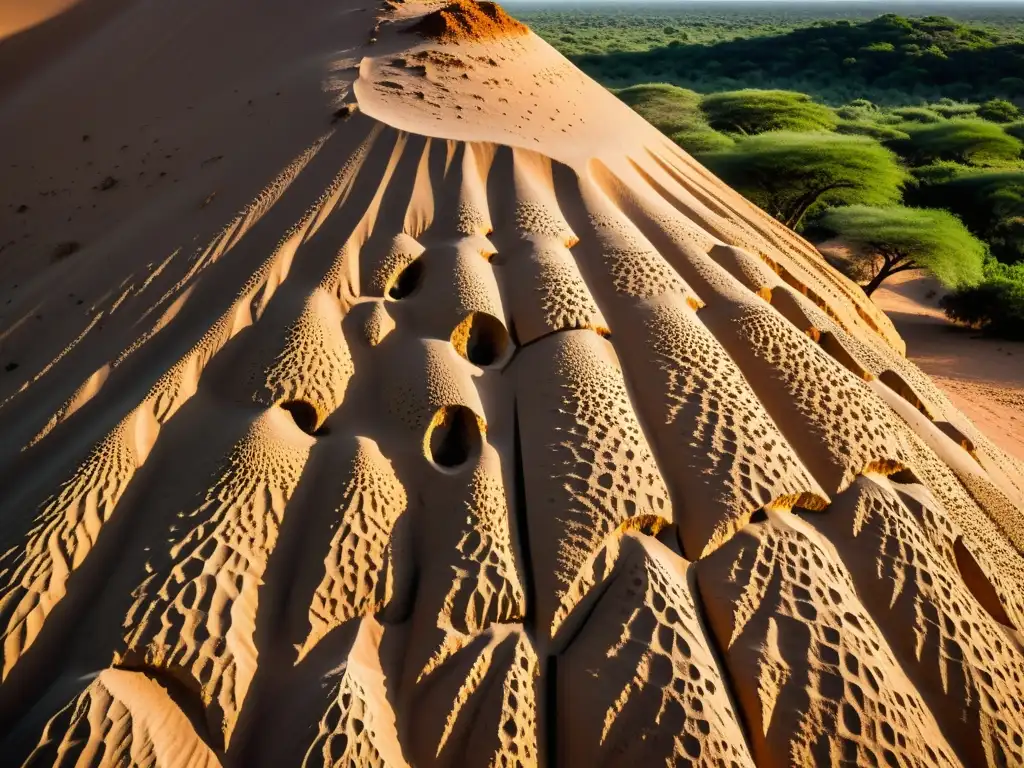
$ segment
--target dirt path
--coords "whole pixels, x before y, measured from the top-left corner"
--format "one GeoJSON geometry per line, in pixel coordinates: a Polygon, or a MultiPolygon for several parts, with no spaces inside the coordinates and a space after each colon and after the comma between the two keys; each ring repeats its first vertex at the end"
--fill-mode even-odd
{"type": "Polygon", "coordinates": [[[936,381],[958,407],[998,445],[1018,458],[1024,459],[1024,343],[1001,341],[982,338],[972,331],[956,327],[945,318],[938,304],[942,291],[933,279],[915,271],[894,276],[875,294],[875,302],[888,314],[907,343],[908,356],[936,381]]]}

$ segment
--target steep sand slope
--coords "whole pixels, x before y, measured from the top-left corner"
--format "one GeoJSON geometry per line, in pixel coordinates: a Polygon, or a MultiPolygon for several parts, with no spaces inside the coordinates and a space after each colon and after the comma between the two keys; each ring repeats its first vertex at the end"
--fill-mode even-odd
{"type": "Polygon", "coordinates": [[[989,442],[904,355],[890,321],[799,238],[737,196],[537,38],[487,4],[396,4],[382,8],[322,0],[214,0],[188,7],[156,0],[129,5],[0,102],[0,146],[10,148],[0,197],[0,489],[0,752],[11,765],[510,765],[803,764],[1010,765],[1024,763],[1024,498],[1024,471],[989,442]]]}
{"type": "Polygon", "coordinates": [[[59,15],[75,4],[79,0],[0,0],[0,39],[22,32],[59,15]]]}

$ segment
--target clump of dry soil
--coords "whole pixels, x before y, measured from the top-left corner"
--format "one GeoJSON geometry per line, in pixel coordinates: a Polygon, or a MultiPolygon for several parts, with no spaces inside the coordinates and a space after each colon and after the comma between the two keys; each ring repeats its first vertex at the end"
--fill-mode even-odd
{"type": "Polygon", "coordinates": [[[473,0],[455,0],[442,8],[426,15],[410,30],[428,38],[450,43],[475,40],[479,41],[526,35],[529,31],[525,25],[511,17],[496,3],[487,1],[477,2],[473,0]]]}

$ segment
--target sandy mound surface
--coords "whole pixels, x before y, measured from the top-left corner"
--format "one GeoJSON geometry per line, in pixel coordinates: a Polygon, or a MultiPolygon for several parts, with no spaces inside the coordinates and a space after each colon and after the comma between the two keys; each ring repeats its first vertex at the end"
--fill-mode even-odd
{"type": "Polygon", "coordinates": [[[4,0],[0,5],[0,40],[31,28],[48,20],[64,12],[81,0],[4,0]]]}
{"type": "Polygon", "coordinates": [[[440,5],[405,3],[386,11],[333,1],[211,0],[182,13],[179,2],[128,3],[103,24],[88,26],[0,99],[0,146],[13,147],[0,187],[0,750],[6,764],[203,766],[812,764],[1013,765],[1024,763],[1024,538],[1021,466],[992,444],[911,361],[890,320],[801,239],[740,198],[532,34],[444,42],[408,33],[440,5]]]}
{"type": "Polygon", "coordinates": [[[450,43],[491,40],[524,35],[529,31],[527,27],[510,16],[499,6],[493,2],[470,0],[456,0],[439,9],[426,14],[410,30],[427,38],[450,43]]]}

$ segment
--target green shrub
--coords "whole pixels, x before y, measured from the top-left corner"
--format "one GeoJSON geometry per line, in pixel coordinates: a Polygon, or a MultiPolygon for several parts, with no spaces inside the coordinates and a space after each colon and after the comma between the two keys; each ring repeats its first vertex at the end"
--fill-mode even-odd
{"type": "Polygon", "coordinates": [[[891,113],[904,121],[920,123],[937,123],[942,122],[945,118],[937,112],[927,108],[921,107],[905,107],[891,110],[891,113]]]}
{"type": "Polygon", "coordinates": [[[616,93],[619,98],[685,150],[694,153],[724,150],[732,146],[733,140],[709,127],[700,108],[701,96],[695,92],[666,84],[645,84],[622,89],[616,93]]]}
{"type": "Polygon", "coordinates": [[[979,106],[978,104],[959,102],[952,99],[943,99],[935,104],[929,105],[928,109],[948,119],[955,118],[975,117],[979,106]]]}
{"type": "Polygon", "coordinates": [[[914,164],[921,165],[943,160],[979,165],[989,165],[1011,162],[1018,159],[1024,146],[1021,141],[1008,134],[999,126],[983,120],[972,120],[964,119],[925,125],[904,124],[909,138],[888,142],[891,147],[914,164]]]}
{"type": "Polygon", "coordinates": [[[701,96],[696,92],[667,84],[666,83],[637,85],[616,92],[617,96],[652,125],[668,136],[706,124],[700,108],[701,96]]]}
{"type": "Polygon", "coordinates": [[[1002,262],[1024,262],[1024,170],[980,171],[968,168],[945,176],[935,173],[922,177],[915,171],[918,183],[907,195],[918,205],[947,209],[959,216],[973,233],[987,242],[994,256],[1002,262]]]}
{"type": "MultiPolygon", "coordinates": [[[[936,185],[946,182],[963,174],[976,171],[974,167],[951,161],[938,161],[928,165],[912,168],[911,173],[915,180],[915,188],[924,185],[936,185]]],[[[927,205],[925,207],[942,207],[927,205]]]]}
{"type": "Polygon", "coordinates": [[[855,99],[849,102],[848,106],[860,109],[865,109],[871,111],[878,111],[878,106],[869,100],[868,99],[858,98],[860,99],[855,99]]]}
{"type": "Polygon", "coordinates": [[[1023,113],[1012,103],[1004,99],[992,99],[981,105],[977,111],[977,115],[983,119],[999,123],[1010,123],[1021,118],[1023,113]]]}
{"type": "Polygon", "coordinates": [[[704,97],[701,106],[709,125],[716,130],[750,135],[779,130],[798,131],[833,130],[838,121],[832,110],[811,100],[806,94],[789,91],[780,91],[745,89],[745,90],[717,93],[704,97]]]}
{"type": "Polygon", "coordinates": [[[865,120],[842,120],[835,130],[842,134],[867,136],[882,141],[908,139],[909,135],[905,132],[891,126],[865,120]]]}
{"type": "Polygon", "coordinates": [[[816,226],[851,246],[873,261],[881,257],[882,263],[875,275],[863,288],[869,296],[889,277],[899,272],[914,269],[926,269],[948,287],[964,287],[977,284],[983,276],[983,265],[986,253],[985,245],[975,238],[957,217],[945,211],[896,206],[885,208],[857,205],[829,210],[816,222],[816,226]]]}
{"type": "Polygon", "coordinates": [[[846,120],[858,122],[889,123],[901,122],[901,119],[890,111],[881,109],[871,102],[864,99],[856,99],[847,104],[835,109],[836,116],[842,120],[846,120]]]}
{"type": "Polygon", "coordinates": [[[727,135],[716,131],[704,125],[704,127],[696,127],[677,132],[670,137],[676,144],[691,154],[722,151],[731,148],[736,142],[727,135]]]}
{"type": "Polygon", "coordinates": [[[854,121],[860,121],[875,120],[876,114],[874,111],[864,107],[856,106],[851,104],[839,107],[835,111],[836,116],[841,120],[854,121]]]}
{"type": "Polygon", "coordinates": [[[898,127],[906,122],[897,115],[889,111],[885,111],[877,114],[873,119],[873,121],[880,124],[898,127]]]}
{"type": "Polygon", "coordinates": [[[959,289],[942,298],[940,304],[949,318],[978,328],[989,335],[1024,341],[1024,265],[1007,266],[991,260],[985,264],[985,278],[978,285],[959,289]]]}

